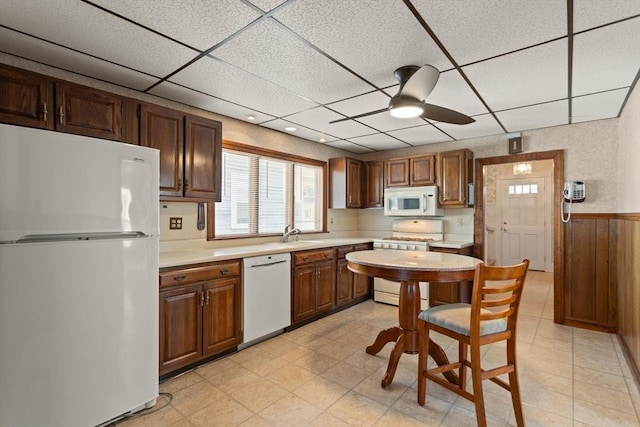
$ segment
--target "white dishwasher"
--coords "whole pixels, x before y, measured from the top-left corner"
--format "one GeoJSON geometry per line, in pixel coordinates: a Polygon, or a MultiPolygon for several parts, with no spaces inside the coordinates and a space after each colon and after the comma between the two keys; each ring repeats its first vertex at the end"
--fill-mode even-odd
{"type": "Polygon", "coordinates": [[[243,343],[239,346],[240,350],[272,336],[281,333],[284,328],[290,325],[291,311],[291,287],[290,283],[291,273],[291,258],[290,253],[284,253],[245,258],[243,260],[243,281],[244,285],[243,296],[243,343]]]}

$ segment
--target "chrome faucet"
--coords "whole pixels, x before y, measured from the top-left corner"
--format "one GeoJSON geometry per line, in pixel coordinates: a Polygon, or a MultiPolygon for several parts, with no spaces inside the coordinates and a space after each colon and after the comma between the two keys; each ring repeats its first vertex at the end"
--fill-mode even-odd
{"type": "Polygon", "coordinates": [[[300,230],[297,228],[291,228],[292,226],[291,225],[287,225],[284,229],[282,239],[281,237],[281,242],[288,242],[289,236],[293,235],[297,235],[296,236],[300,234],[300,230]]]}

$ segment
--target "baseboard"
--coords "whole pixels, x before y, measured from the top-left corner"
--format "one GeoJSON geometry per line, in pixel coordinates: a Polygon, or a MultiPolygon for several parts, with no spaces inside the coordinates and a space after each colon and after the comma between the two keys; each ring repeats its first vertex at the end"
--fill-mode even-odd
{"type": "Polygon", "coordinates": [[[635,360],[634,360],[630,350],[626,342],[622,336],[618,334],[616,334],[618,338],[620,344],[625,358],[629,366],[637,387],[640,392],[640,370],[635,360]]]}

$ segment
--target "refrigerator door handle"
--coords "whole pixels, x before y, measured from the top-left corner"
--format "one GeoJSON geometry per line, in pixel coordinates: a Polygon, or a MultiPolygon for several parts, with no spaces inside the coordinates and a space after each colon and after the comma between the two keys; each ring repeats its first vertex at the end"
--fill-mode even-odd
{"type": "Polygon", "coordinates": [[[94,240],[117,239],[129,239],[151,237],[144,233],[139,231],[129,231],[125,232],[108,232],[86,233],[49,234],[44,235],[29,235],[23,236],[14,243],[33,243],[52,242],[71,241],[94,240]]]}

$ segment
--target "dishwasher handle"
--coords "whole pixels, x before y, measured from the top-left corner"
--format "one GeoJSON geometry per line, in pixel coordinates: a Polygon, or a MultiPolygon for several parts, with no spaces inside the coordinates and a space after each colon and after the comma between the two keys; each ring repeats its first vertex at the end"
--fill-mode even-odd
{"type": "Polygon", "coordinates": [[[261,264],[255,264],[248,267],[254,268],[259,267],[265,267],[287,262],[287,260],[280,260],[272,262],[261,264]]]}

